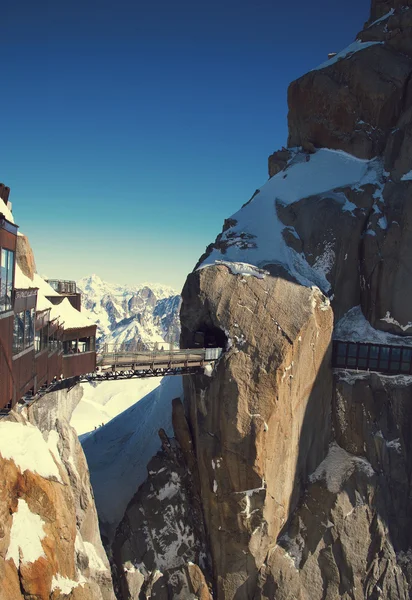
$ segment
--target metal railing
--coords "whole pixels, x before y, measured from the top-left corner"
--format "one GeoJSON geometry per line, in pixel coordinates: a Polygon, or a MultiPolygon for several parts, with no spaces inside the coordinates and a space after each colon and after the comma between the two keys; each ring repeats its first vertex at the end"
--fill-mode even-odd
{"type": "Polygon", "coordinates": [[[222,348],[190,349],[177,349],[165,351],[160,350],[154,351],[140,351],[136,352],[124,351],[115,351],[111,352],[107,351],[103,348],[97,356],[97,365],[100,367],[111,367],[114,369],[120,369],[123,367],[132,368],[144,367],[150,365],[151,367],[167,365],[169,368],[180,365],[201,365],[205,362],[211,362],[216,360],[221,356],[222,348]]]}
{"type": "Polygon", "coordinates": [[[77,294],[76,281],[59,280],[46,280],[53,289],[57,292],[61,294],[77,294]]]}
{"type": "Polygon", "coordinates": [[[408,346],[398,346],[369,343],[361,343],[336,340],[333,343],[333,350],[332,363],[334,368],[343,368],[370,371],[375,371],[392,375],[397,374],[403,374],[407,375],[412,374],[412,347],[408,346]]]}

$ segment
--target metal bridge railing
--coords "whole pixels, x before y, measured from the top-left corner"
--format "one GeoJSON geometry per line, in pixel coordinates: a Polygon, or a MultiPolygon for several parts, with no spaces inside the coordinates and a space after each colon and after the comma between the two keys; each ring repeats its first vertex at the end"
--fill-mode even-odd
{"type": "Polygon", "coordinates": [[[129,366],[162,365],[175,366],[180,365],[201,364],[204,362],[210,362],[218,359],[222,353],[222,349],[218,348],[197,348],[195,349],[178,349],[166,351],[141,351],[137,352],[125,351],[116,351],[110,352],[102,350],[98,355],[97,364],[99,367],[110,366],[114,368],[119,368],[123,366],[129,366]]]}

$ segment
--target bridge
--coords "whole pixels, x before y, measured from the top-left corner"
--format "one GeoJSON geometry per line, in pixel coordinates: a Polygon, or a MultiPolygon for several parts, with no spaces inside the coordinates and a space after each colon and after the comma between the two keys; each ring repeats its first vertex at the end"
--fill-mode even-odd
{"type": "MultiPolygon", "coordinates": [[[[206,368],[212,368],[216,360],[218,360],[223,352],[223,348],[169,349],[165,351],[157,349],[150,351],[129,351],[116,347],[110,348],[106,345],[97,352],[97,366],[94,372],[55,381],[40,388],[35,395],[26,395],[20,403],[22,408],[31,404],[48,393],[62,389],[69,389],[80,382],[93,382],[123,379],[203,374],[206,368]]],[[[10,412],[6,409],[0,411],[0,418],[10,412]]]]}
{"type": "Polygon", "coordinates": [[[123,379],[180,375],[201,374],[207,365],[211,366],[222,354],[223,348],[171,349],[166,351],[162,350],[146,351],[127,351],[115,349],[110,351],[106,346],[98,354],[96,372],[80,376],[80,381],[102,381],[114,379],[123,379]]]}
{"type": "MultiPolygon", "coordinates": [[[[74,386],[79,382],[93,382],[123,379],[203,374],[206,368],[212,368],[214,364],[222,354],[223,348],[169,349],[165,351],[157,349],[150,351],[128,351],[116,346],[111,349],[106,345],[97,352],[97,366],[95,372],[53,382],[47,386],[41,387],[34,396],[25,397],[23,405],[30,404],[47,393],[74,386]]],[[[345,340],[333,340],[332,368],[378,372],[388,375],[412,375],[412,346],[400,346],[358,342],[353,342],[345,340]]],[[[0,412],[0,417],[8,414],[8,409],[0,412]]]]}

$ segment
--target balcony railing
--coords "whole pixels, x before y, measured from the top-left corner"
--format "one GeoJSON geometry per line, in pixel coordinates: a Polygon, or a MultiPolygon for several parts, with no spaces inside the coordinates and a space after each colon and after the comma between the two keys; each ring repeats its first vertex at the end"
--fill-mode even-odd
{"type": "Polygon", "coordinates": [[[60,294],[77,294],[76,281],[55,280],[46,280],[49,284],[54,290],[60,294]]]}
{"type": "Polygon", "coordinates": [[[17,235],[18,228],[19,227],[7,220],[1,212],[0,213],[0,228],[5,230],[15,235],[17,235]]]}

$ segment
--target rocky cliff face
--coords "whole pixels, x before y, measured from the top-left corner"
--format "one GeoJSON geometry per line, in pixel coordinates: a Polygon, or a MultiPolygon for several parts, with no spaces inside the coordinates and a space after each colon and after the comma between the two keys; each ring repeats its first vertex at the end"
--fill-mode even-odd
{"type": "Polygon", "coordinates": [[[194,459],[190,444],[190,435],[180,400],[175,400],[174,422],[180,444],[176,439],[169,439],[161,430],[162,449],[148,464],[148,478],[139,489],[127,508],[124,518],[117,530],[115,540],[112,547],[115,577],[119,598],[170,598],[211,600],[209,588],[211,587],[210,558],[208,554],[201,505],[195,473],[192,473],[194,459]]]}
{"type": "Polygon", "coordinates": [[[100,539],[97,516],[90,484],[87,464],[75,431],[68,425],[68,419],[81,394],[80,386],[69,391],[63,390],[46,395],[21,414],[12,413],[0,422],[0,464],[2,475],[0,490],[0,600],[42,600],[70,598],[74,600],[114,600],[109,564],[100,539]]]}
{"type": "Polygon", "coordinates": [[[412,191],[412,103],[411,2],[373,1],[370,18],[354,44],[289,86],[289,145],[269,158],[270,179],[237,214],[226,220],[221,234],[207,250],[185,284],[181,314],[181,345],[190,347],[195,331],[204,330],[227,349],[211,377],[185,379],[186,408],[199,477],[205,526],[212,560],[214,589],[217,599],[275,599],[298,598],[307,600],[411,598],[410,479],[410,407],[412,400],[411,377],[386,377],[369,373],[359,376],[332,371],[330,349],[333,323],[344,317],[348,322],[358,310],[376,339],[386,331],[407,345],[412,328],[410,265],[412,244],[409,208],[412,191]]]}
{"type": "Polygon", "coordinates": [[[182,343],[190,347],[192,333],[203,328],[211,330],[220,328],[227,335],[229,348],[212,377],[185,379],[185,390],[200,475],[202,501],[211,548],[217,596],[223,598],[250,598],[255,588],[257,575],[271,546],[294,509],[308,476],[325,456],[329,439],[331,380],[329,347],[332,331],[332,312],[328,301],[319,290],[304,287],[280,277],[267,276],[263,279],[232,274],[226,266],[216,266],[201,270],[189,276],[183,293],[182,324],[182,343]]]}
{"type": "Polygon", "coordinates": [[[31,246],[27,237],[19,232],[17,239],[16,252],[16,259],[19,266],[21,270],[25,276],[32,280],[34,275],[36,272],[36,268],[34,256],[31,246]]]}

